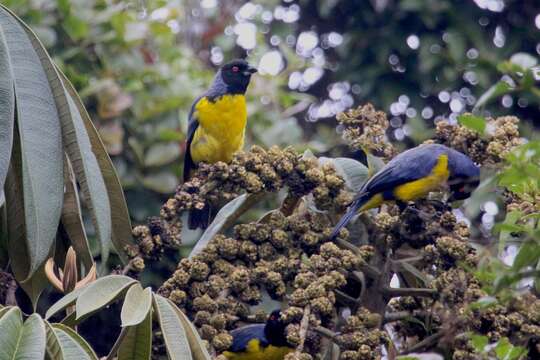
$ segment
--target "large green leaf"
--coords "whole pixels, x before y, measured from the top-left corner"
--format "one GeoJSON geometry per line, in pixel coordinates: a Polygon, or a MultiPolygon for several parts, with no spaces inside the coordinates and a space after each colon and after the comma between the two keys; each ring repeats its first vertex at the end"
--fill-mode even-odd
{"type": "Polygon", "coordinates": [[[118,360],[149,360],[151,355],[152,345],[152,313],[149,311],[143,321],[134,326],[127,327],[127,333],[122,342],[119,348],[117,356],[118,356],[118,360]]]}
{"type": "Polygon", "coordinates": [[[7,173],[10,159],[13,136],[14,106],[14,87],[13,78],[11,70],[7,44],[3,33],[0,28],[0,192],[2,191],[7,173]]]}
{"type": "Polygon", "coordinates": [[[193,360],[211,360],[211,357],[207,350],[205,345],[199,335],[197,331],[186,315],[174,304],[169,300],[169,302],[176,312],[183,325],[193,357],[193,360]]]}
{"type": "Polygon", "coordinates": [[[97,160],[92,151],[89,138],[86,132],[82,118],[74,102],[68,94],[52,61],[41,43],[31,29],[18,19],[20,24],[24,29],[37,54],[51,86],[54,99],[60,120],[63,140],[66,152],[71,162],[91,214],[96,231],[101,244],[102,254],[102,262],[105,263],[109,255],[111,232],[111,219],[109,202],[105,185],[97,160]]]}
{"type": "Polygon", "coordinates": [[[75,176],[70,162],[66,155],[64,163],[65,165],[64,171],[65,179],[65,185],[64,202],[62,212],[61,221],[64,228],[78,257],[84,265],[87,272],[92,267],[93,263],[93,259],[83,223],[81,208],[75,176]]]}
{"type": "Polygon", "coordinates": [[[122,327],[137,325],[142,322],[150,311],[152,303],[152,292],[150,288],[143,289],[139,284],[135,284],[128,289],[121,311],[121,315],[122,327]]]}
{"type": "Polygon", "coordinates": [[[76,309],[77,319],[80,319],[84,316],[92,313],[107,305],[115,300],[130,286],[137,282],[135,280],[127,276],[117,275],[110,275],[99,279],[87,286],[77,299],[76,304],[76,309]]]}
{"type": "Polygon", "coordinates": [[[68,360],[74,359],[83,360],[98,360],[97,356],[87,342],[79,335],[70,328],[61,324],[53,324],[52,327],[56,336],[58,343],[62,350],[63,355],[63,359],[68,360]]]}
{"type": "Polygon", "coordinates": [[[172,304],[166,299],[159,295],[154,294],[154,306],[161,328],[169,359],[174,360],[192,360],[192,356],[188,340],[183,325],[172,304]]]}
{"type": "Polygon", "coordinates": [[[45,319],[48,319],[60,311],[71,305],[75,303],[75,302],[79,296],[88,286],[79,288],[69,293],[60,299],[50,307],[47,311],[45,315],[45,319]]]}
{"type": "Polygon", "coordinates": [[[19,342],[19,349],[14,359],[43,359],[45,355],[46,345],[46,335],[44,321],[38,314],[34,313],[28,317],[24,324],[19,342]]]}
{"type": "Polygon", "coordinates": [[[222,207],[212,222],[205,231],[192,250],[189,256],[191,258],[201,252],[215,235],[221,232],[231,225],[236,219],[260,200],[262,194],[249,194],[245,193],[237,197],[222,207]]]}
{"type": "Polygon", "coordinates": [[[46,350],[48,359],[53,360],[64,360],[64,356],[61,344],[58,337],[49,322],[45,320],[46,336],[46,350]]]}
{"type": "Polygon", "coordinates": [[[125,252],[126,246],[134,244],[131,232],[132,228],[129,214],[122,187],[111,160],[101,139],[89,116],[73,86],[65,76],[60,72],[65,88],[71,96],[81,115],[89,137],[92,149],[97,159],[105,183],[110,204],[110,208],[114,210],[111,214],[112,228],[112,242],[117,252],[124,263],[127,263],[127,256],[125,252]]]}
{"type": "MultiPolygon", "coordinates": [[[[54,242],[60,217],[63,198],[63,169],[62,160],[63,156],[60,124],[51,89],[45,71],[33,46],[25,31],[9,11],[3,5],[0,9],[0,24],[4,33],[9,55],[10,67],[14,77],[17,119],[19,129],[20,143],[22,183],[24,207],[24,231],[16,232],[16,237],[9,240],[19,245],[26,242],[29,259],[29,266],[26,274],[27,278],[45,261],[54,242]]],[[[22,220],[10,218],[9,221],[15,221],[21,224],[22,220]]]]}
{"type": "Polygon", "coordinates": [[[0,320],[0,341],[0,359],[12,359],[17,350],[20,337],[23,325],[22,316],[20,309],[16,307],[13,307],[4,314],[0,320]]]}

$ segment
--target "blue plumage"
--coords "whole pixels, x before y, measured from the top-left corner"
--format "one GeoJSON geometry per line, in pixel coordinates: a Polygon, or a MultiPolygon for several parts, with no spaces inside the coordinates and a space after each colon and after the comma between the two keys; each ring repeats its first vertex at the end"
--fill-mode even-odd
{"type": "Polygon", "coordinates": [[[258,339],[262,347],[268,346],[268,341],[265,335],[265,324],[255,324],[251,325],[248,325],[234,330],[229,333],[233,336],[233,343],[229,350],[236,353],[246,351],[247,347],[249,341],[253,339],[258,339]]]}

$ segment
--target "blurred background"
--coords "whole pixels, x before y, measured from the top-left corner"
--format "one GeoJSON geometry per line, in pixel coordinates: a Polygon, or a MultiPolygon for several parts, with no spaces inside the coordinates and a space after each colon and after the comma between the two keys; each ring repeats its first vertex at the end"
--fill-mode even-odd
{"type": "Polygon", "coordinates": [[[245,57],[260,69],[249,88],[249,120],[247,144],[292,145],[300,151],[308,148],[317,155],[350,155],[335,127],[334,114],[368,101],[388,113],[391,120],[389,136],[409,147],[429,137],[435,122],[443,118],[455,121],[458,115],[471,110],[480,98],[487,114],[515,114],[525,120],[525,128],[539,122],[540,88],[536,87],[536,65],[540,49],[540,2],[503,0],[302,0],[298,1],[174,0],[1,0],[31,26],[79,91],[104,141],[122,180],[131,214],[136,223],[158,213],[160,206],[180,182],[188,109],[194,98],[208,86],[217,67],[235,57],[245,57]],[[513,72],[512,63],[533,69],[533,79],[513,72]]]}

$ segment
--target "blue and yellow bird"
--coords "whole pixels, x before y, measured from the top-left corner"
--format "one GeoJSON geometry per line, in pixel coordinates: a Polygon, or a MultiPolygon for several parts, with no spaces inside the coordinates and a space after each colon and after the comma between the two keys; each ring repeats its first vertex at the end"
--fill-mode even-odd
{"type": "Polygon", "coordinates": [[[447,187],[451,194],[449,201],[467,199],[473,190],[478,186],[480,179],[480,170],[469,157],[462,153],[440,144],[424,144],[408,150],[395,157],[365,183],[353,201],[348,210],[335,227],[330,238],[335,238],[341,229],[349,223],[356,213],[380,206],[383,202],[394,201],[401,204],[424,197],[430,192],[447,187]]]}
{"type": "MultiPolygon", "coordinates": [[[[247,119],[247,113],[245,96],[252,74],[258,71],[244,60],[238,59],[225,64],[217,73],[210,88],[202,95],[197,98],[192,105],[189,117],[188,130],[184,166],[184,181],[189,180],[191,172],[195,169],[200,162],[213,163],[220,161],[230,162],[236,152],[242,149],[244,142],[244,136],[247,119]]],[[[189,224],[190,229],[207,227],[210,214],[208,206],[203,209],[190,211],[189,224]]]]}
{"type": "Polygon", "coordinates": [[[286,326],[281,319],[281,311],[275,310],[270,315],[265,324],[257,324],[249,325],[230,331],[233,338],[233,342],[230,348],[222,354],[229,360],[283,360],[286,354],[295,350],[287,342],[285,332],[286,326]]]}

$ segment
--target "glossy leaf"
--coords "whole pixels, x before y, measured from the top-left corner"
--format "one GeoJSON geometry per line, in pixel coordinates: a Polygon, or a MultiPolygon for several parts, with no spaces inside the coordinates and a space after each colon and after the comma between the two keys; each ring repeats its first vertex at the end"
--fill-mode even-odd
{"type": "Polygon", "coordinates": [[[58,340],[60,346],[65,360],[71,359],[86,360],[98,360],[97,356],[87,342],[83,338],[70,328],[61,324],[53,324],[52,327],[58,340]]]}
{"type": "MultiPolygon", "coordinates": [[[[47,76],[34,47],[24,30],[13,15],[3,5],[0,11],[0,24],[7,35],[6,40],[11,62],[10,66],[14,76],[17,118],[20,140],[22,183],[24,202],[24,229],[19,221],[20,230],[15,238],[9,239],[20,245],[26,241],[29,259],[29,266],[24,277],[29,277],[45,261],[54,242],[60,217],[63,198],[63,169],[62,160],[63,156],[61,132],[57,111],[47,76]]],[[[20,271],[18,278],[22,281],[20,271]]]]}
{"type": "Polygon", "coordinates": [[[73,305],[79,296],[87,287],[83,287],[74,290],[63,297],[51,306],[50,306],[45,315],[45,319],[48,319],[60,311],[71,305],[73,305]]]}
{"type": "Polygon", "coordinates": [[[535,66],[538,62],[537,58],[534,56],[527,53],[521,52],[512,55],[510,59],[510,63],[517,65],[523,70],[529,69],[535,66]]]}
{"type": "Polygon", "coordinates": [[[199,334],[194,326],[190,321],[186,315],[174,304],[169,300],[169,302],[176,312],[183,325],[192,354],[194,360],[211,360],[211,357],[199,334]]]}
{"type": "Polygon", "coordinates": [[[76,302],[76,309],[77,319],[81,319],[83,316],[88,315],[96,311],[114,301],[123,294],[125,290],[137,281],[133,279],[122,275],[111,275],[100,278],[83,289],[76,302]]]}
{"type": "Polygon", "coordinates": [[[152,313],[149,311],[143,321],[134,326],[127,327],[127,333],[122,342],[118,351],[118,360],[149,360],[151,356],[152,346],[152,313]]]}
{"type": "Polygon", "coordinates": [[[140,284],[136,283],[128,289],[122,308],[121,315],[122,327],[137,325],[145,319],[150,311],[152,303],[152,292],[150,287],[143,290],[140,284]]]}
{"type": "Polygon", "coordinates": [[[6,312],[0,319],[0,336],[0,359],[12,359],[18,348],[18,345],[23,326],[22,315],[20,309],[16,307],[13,307],[6,312]]]}
{"type": "Polygon", "coordinates": [[[13,77],[9,63],[9,58],[7,44],[3,32],[0,30],[0,192],[4,185],[10,160],[13,137],[13,127],[15,106],[14,89],[13,77]]]}
{"type": "Polygon", "coordinates": [[[127,257],[125,253],[125,247],[133,244],[131,230],[132,228],[123,190],[111,160],[84,106],[78,95],[72,85],[60,71],[60,73],[65,87],[75,103],[81,115],[89,137],[92,149],[97,159],[106,187],[111,210],[113,209],[111,214],[112,230],[112,242],[118,254],[125,264],[127,262],[127,257]]]}
{"type": "Polygon", "coordinates": [[[111,219],[109,203],[106,188],[95,156],[92,151],[89,139],[81,116],[74,102],[65,89],[62,81],[54,64],[37,37],[30,28],[20,21],[32,43],[46,72],[47,78],[51,86],[62,129],[62,138],[66,152],[71,162],[78,181],[80,185],[92,218],[96,232],[101,244],[102,262],[106,262],[109,252],[111,241],[111,219]]]}
{"type": "Polygon", "coordinates": [[[65,189],[61,220],[63,226],[79,259],[82,261],[87,271],[93,266],[93,259],[84,226],[81,211],[81,206],[75,176],[69,159],[65,156],[64,163],[65,189]]]}
{"type": "Polygon", "coordinates": [[[43,359],[45,355],[46,343],[46,338],[45,325],[43,319],[38,314],[34,313],[27,318],[24,324],[19,342],[19,349],[14,359],[43,359]]]}
{"type": "Polygon", "coordinates": [[[176,312],[173,305],[166,299],[159,295],[154,294],[154,307],[158,320],[160,324],[169,359],[174,360],[191,360],[192,357],[187,336],[181,321],[176,312]]]}

